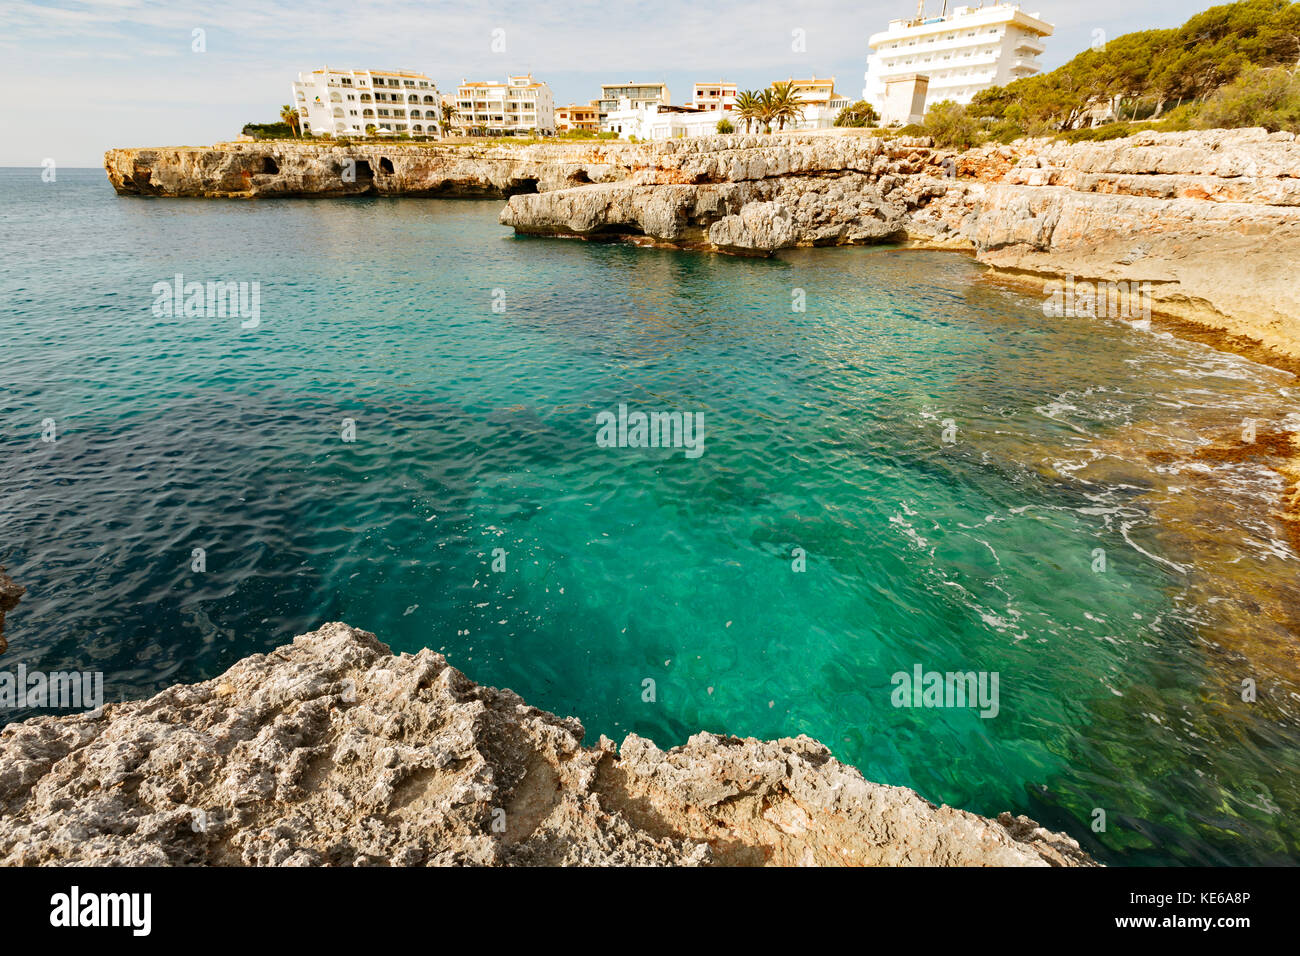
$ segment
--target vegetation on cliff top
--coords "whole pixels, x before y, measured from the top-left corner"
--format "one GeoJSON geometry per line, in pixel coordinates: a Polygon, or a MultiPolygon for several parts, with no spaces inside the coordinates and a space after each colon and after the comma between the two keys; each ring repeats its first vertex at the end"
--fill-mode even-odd
{"type": "MultiPolygon", "coordinates": [[[[1161,122],[1157,128],[1174,129],[1251,126],[1297,131],[1300,115],[1300,4],[1281,0],[1242,0],[1204,10],[1178,28],[1138,31],[1098,43],[1055,70],[980,92],[966,110],[993,138],[1005,141],[1024,135],[1047,135],[1117,123],[1116,136],[1134,131],[1124,123],[1136,121],[1161,122]]],[[[1069,138],[1105,138],[1084,135],[1069,138]]]]}

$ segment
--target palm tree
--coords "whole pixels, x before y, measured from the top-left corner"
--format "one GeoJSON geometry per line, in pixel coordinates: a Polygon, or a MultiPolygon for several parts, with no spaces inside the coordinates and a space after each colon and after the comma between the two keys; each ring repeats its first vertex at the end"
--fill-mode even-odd
{"type": "Polygon", "coordinates": [[[454,103],[443,103],[441,106],[441,117],[439,125],[444,133],[450,129],[458,112],[454,103]]]}
{"type": "Polygon", "coordinates": [[[742,91],[737,96],[735,105],[737,118],[744,122],[746,134],[750,131],[751,123],[760,122],[759,95],[754,91],[742,91]]]}
{"type": "Polygon", "coordinates": [[[763,127],[763,133],[771,134],[771,124],[777,117],[777,102],[771,89],[765,89],[758,94],[757,120],[763,127]]]}
{"type": "Polygon", "coordinates": [[[771,111],[771,120],[778,121],[778,129],[783,130],[788,121],[791,125],[803,119],[803,111],[801,102],[794,91],[792,81],[774,83],[770,91],[769,100],[771,111]]]}
{"type": "Polygon", "coordinates": [[[294,133],[295,137],[299,135],[300,125],[300,120],[299,115],[294,107],[290,104],[286,104],[281,107],[280,114],[281,121],[288,125],[294,133]]]}

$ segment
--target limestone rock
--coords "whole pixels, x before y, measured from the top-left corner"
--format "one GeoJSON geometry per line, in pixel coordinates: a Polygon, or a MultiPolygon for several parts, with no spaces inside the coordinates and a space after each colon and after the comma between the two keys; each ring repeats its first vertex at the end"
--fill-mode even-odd
{"type": "Polygon", "coordinates": [[[785,207],[773,202],[751,202],[743,205],[738,214],[726,216],[711,225],[708,234],[709,242],[721,250],[747,252],[758,251],[767,252],[795,245],[796,237],[791,214],[785,207]]]}
{"type": "Polygon", "coordinates": [[[247,658],[213,681],[171,687],[147,701],[106,705],[102,716],[38,717],[0,730],[0,862],[9,865],[705,865],[710,864],[1093,865],[1074,840],[1017,817],[992,820],[926,802],[910,790],[872,784],[808,737],[757,742],[702,733],[668,752],[632,734],[619,750],[606,738],[583,748],[581,723],[537,710],[510,691],[476,685],[430,649],[396,657],[372,635],[335,622],[270,653],[247,658]]]}

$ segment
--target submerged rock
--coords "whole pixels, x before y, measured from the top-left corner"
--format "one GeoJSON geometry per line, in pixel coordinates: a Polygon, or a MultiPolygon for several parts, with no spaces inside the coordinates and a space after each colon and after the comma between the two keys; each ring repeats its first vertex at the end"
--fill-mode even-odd
{"type": "Polygon", "coordinates": [[[4,567],[0,565],[0,654],[4,653],[9,647],[4,635],[5,615],[17,606],[26,589],[15,582],[6,572],[4,567]]]}
{"type": "Polygon", "coordinates": [[[0,734],[0,861],[6,864],[215,865],[807,865],[1093,865],[1074,840],[1007,813],[995,820],[929,803],[910,790],[872,784],[808,737],[762,741],[702,733],[668,752],[633,734],[618,749],[608,738],[583,748],[581,723],[536,709],[511,692],[476,685],[430,649],[396,657],[372,635],[335,622],[267,654],[250,656],[213,681],[171,687],[147,701],[106,705],[103,716],[43,717],[8,725],[0,734]]]}

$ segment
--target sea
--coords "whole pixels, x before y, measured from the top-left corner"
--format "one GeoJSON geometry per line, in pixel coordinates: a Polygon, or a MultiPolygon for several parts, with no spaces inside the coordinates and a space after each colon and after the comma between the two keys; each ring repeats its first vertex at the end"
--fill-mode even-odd
{"type": "MultiPolygon", "coordinates": [[[[1171,334],[1160,322],[1045,316],[1043,295],[1000,283],[968,256],[881,246],[790,250],[761,259],[517,235],[497,222],[501,201],[401,198],[214,200],[117,197],[100,170],[0,169],[0,562],[27,592],[8,618],[0,670],[101,672],[106,701],[142,699],[173,683],[205,680],[332,620],[373,632],[397,653],[432,648],[476,682],[513,689],[536,707],[581,719],[589,742],[636,733],[667,749],[702,731],[765,738],[811,735],[872,780],[980,814],[1025,813],[1112,865],[1300,863],[1300,562],[1281,500],[1286,484],[1265,448],[1300,425],[1300,384],[1293,375],[1171,334]]],[[[70,711],[9,706],[0,722],[70,711]]]]}

